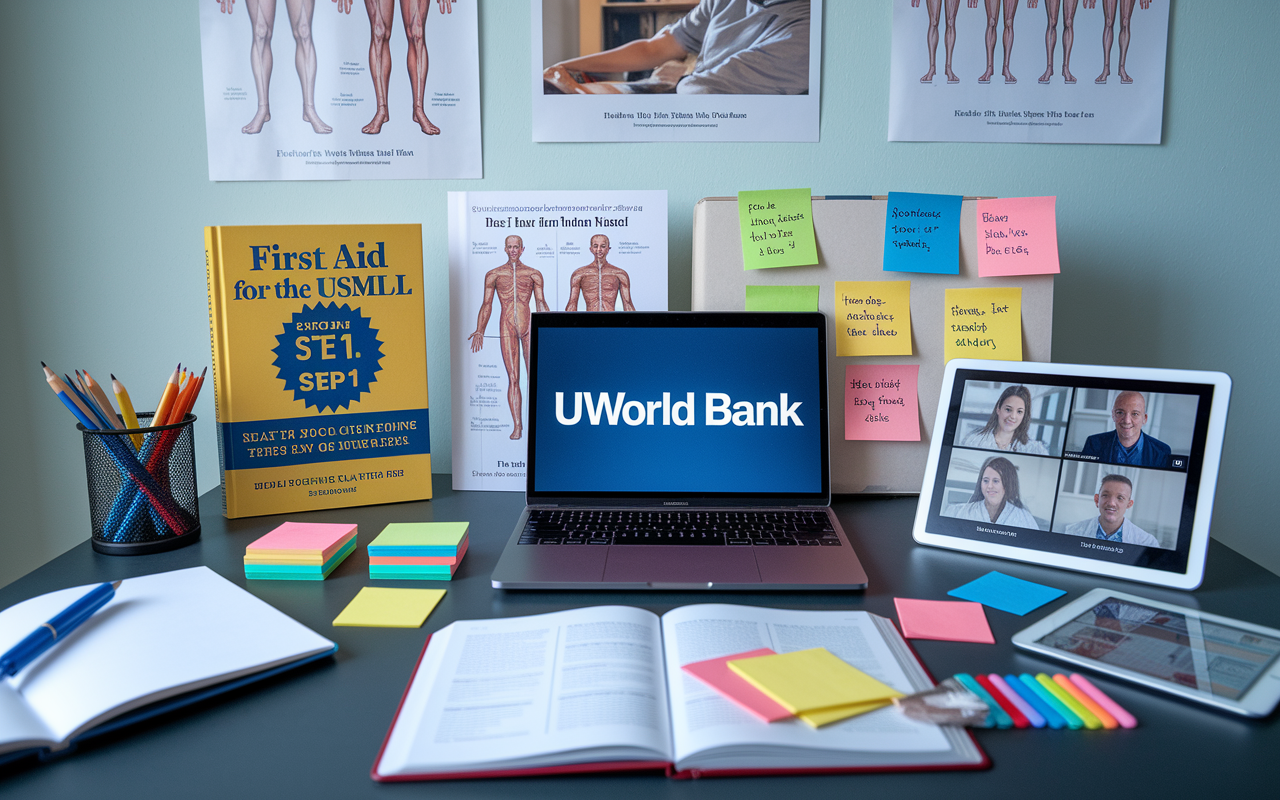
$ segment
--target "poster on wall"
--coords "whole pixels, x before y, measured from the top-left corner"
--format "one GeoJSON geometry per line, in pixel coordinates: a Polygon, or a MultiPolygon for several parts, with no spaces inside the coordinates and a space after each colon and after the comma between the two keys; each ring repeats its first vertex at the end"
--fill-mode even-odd
{"type": "Polygon", "coordinates": [[[201,51],[210,181],[482,178],[477,7],[474,0],[200,0],[201,51]]]}
{"type": "Polygon", "coordinates": [[[1161,140],[1170,0],[893,0],[889,141],[919,141],[1159,144],[1161,140]]]}
{"type": "Polygon", "coordinates": [[[453,468],[453,489],[465,490],[525,491],[525,482],[529,339],[530,314],[541,311],[618,312],[668,310],[667,191],[630,191],[452,192],[448,193],[453,468]]]}
{"type": "Polygon", "coordinates": [[[655,142],[819,141],[822,0],[667,0],[615,3],[604,0],[532,0],[532,60],[533,140],[537,142],[655,142]]]}

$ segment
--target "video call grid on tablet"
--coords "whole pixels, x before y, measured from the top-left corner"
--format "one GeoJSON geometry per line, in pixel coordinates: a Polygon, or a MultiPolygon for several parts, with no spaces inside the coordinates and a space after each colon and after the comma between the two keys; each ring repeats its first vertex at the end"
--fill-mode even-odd
{"type": "Polygon", "coordinates": [[[1186,571],[1213,389],[1212,385],[1160,381],[957,370],[941,446],[927,528],[933,533],[1178,573],[1186,571]]]}

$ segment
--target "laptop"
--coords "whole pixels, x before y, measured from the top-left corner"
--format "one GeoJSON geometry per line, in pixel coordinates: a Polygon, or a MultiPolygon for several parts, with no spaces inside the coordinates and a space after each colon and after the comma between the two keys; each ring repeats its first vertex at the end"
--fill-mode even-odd
{"type": "Polygon", "coordinates": [[[525,508],[491,577],[495,589],[729,590],[845,590],[866,588],[867,576],[831,508],[826,363],[826,320],[822,313],[645,312],[599,313],[533,313],[530,334],[525,508]]]}

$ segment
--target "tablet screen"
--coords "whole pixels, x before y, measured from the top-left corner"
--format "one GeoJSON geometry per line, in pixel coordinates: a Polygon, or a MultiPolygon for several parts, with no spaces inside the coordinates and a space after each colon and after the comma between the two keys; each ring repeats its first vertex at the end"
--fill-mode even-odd
{"type": "Polygon", "coordinates": [[[1039,639],[1037,644],[1072,655],[1093,660],[1227,699],[1237,700],[1244,696],[1259,676],[1265,673],[1280,654],[1280,640],[1225,624],[1112,597],[1108,597],[1064,625],[1039,639]]]}
{"type": "Polygon", "coordinates": [[[1176,573],[1186,572],[1214,386],[1210,384],[957,369],[951,393],[929,511],[928,530],[933,533],[1176,573]]]}

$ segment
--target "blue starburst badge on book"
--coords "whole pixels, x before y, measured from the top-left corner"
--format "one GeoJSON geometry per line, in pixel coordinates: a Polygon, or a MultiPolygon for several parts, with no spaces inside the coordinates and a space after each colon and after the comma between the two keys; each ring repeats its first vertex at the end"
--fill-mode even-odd
{"type": "Polygon", "coordinates": [[[372,329],[369,319],[348,305],[317,304],[292,314],[291,321],[284,323],[284,332],[276,336],[278,343],[272,351],[276,356],[273,365],[278,369],[277,378],[284,380],[286,391],[292,391],[294,398],[320,411],[346,409],[350,403],[359,401],[361,393],[371,391],[370,386],[376,381],[383,355],[377,329],[372,329]]]}

